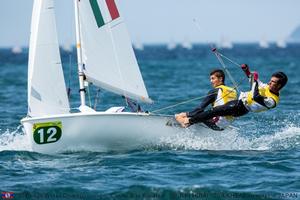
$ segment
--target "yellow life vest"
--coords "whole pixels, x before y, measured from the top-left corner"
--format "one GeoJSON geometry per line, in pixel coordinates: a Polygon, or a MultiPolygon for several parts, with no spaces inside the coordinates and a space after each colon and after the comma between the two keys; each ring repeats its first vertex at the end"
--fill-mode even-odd
{"type": "Polygon", "coordinates": [[[230,101],[238,99],[237,98],[237,93],[235,89],[224,85],[219,85],[221,86],[217,86],[216,88],[220,88],[221,90],[221,94],[219,91],[215,102],[212,103],[213,107],[214,107],[218,106],[223,105],[230,101]]]}
{"type": "MultiPolygon", "coordinates": [[[[223,105],[230,101],[238,99],[237,98],[237,91],[233,88],[224,85],[221,85],[216,87],[221,89],[218,91],[217,97],[215,101],[216,102],[213,102],[212,106],[215,107],[223,105]]],[[[225,116],[225,120],[226,119],[232,122],[233,118],[232,116],[225,116]]]]}
{"type": "MultiPolygon", "coordinates": [[[[253,98],[253,92],[251,91],[252,92],[248,92],[247,96],[247,100],[246,102],[249,107],[250,107],[251,111],[256,112],[260,112],[268,110],[269,108],[266,107],[257,103],[253,98]]],[[[274,107],[279,103],[279,96],[271,92],[268,85],[264,87],[259,87],[259,94],[264,97],[271,98],[275,101],[276,105],[274,107]]]]}

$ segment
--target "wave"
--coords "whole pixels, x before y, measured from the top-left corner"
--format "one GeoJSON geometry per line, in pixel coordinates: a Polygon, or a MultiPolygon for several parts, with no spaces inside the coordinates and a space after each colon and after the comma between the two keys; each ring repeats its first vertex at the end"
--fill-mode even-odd
{"type": "Polygon", "coordinates": [[[189,130],[189,129],[174,136],[170,137],[161,138],[158,146],[168,148],[174,149],[195,150],[228,150],[232,151],[241,150],[255,150],[260,151],[277,150],[281,150],[295,148],[300,148],[300,127],[289,125],[273,133],[265,135],[255,134],[247,135],[247,133],[241,134],[239,129],[235,129],[227,130],[220,132],[211,132],[207,134],[199,134],[194,130],[189,130]]]}
{"type": "Polygon", "coordinates": [[[15,129],[17,130],[10,131],[8,128],[4,133],[0,134],[0,151],[32,151],[31,147],[30,142],[24,131],[22,131],[22,125],[20,125],[15,129]]]}
{"type": "Polygon", "coordinates": [[[267,191],[263,192],[239,191],[229,190],[225,188],[221,187],[205,187],[196,185],[189,187],[164,187],[137,185],[132,185],[121,190],[112,192],[102,191],[97,190],[97,191],[68,187],[62,188],[56,187],[53,192],[53,188],[44,188],[32,191],[29,191],[27,188],[13,194],[20,199],[63,199],[61,200],[68,199],[125,199],[123,200],[132,199],[163,199],[167,200],[180,199],[205,199],[209,200],[220,199],[255,199],[259,200],[262,199],[266,200],[271,199],[285,199],[289,198],[294,199],[298,197],[298,193],[281,193],[272,191],[270,192],[267,191]]]}

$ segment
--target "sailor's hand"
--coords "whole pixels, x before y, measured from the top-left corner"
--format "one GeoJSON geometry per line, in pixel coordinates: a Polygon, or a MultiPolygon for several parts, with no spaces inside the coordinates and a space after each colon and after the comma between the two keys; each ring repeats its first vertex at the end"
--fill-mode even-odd
{"type": "Polygon", "coordinates": [[[182,124],[181,122],[181,126],[184,128],[186,128],[190,126],[189,120],[190,119],[186,117],[186,119],[185,117],[182,124]]]}
{"type": "Polygon", "coordinates": [[[253,72],[252,73],[254,81],[257,81],[258,79],[258,72],[255,71],[253,72]]]}
{"type": "Polygon", "coordinates": [[[246,64],[242,64],[241,67],[242,71],[243,70],[247,76],[248,77],[250,77],[250,73],[251,74],[249,70],[249,66],[246,64]]]}
{"type": "Polygon", "coordinates": [[[242,70],[249,70],[249,68],[247,64],[242,64],[241,66],[242,70]]]}

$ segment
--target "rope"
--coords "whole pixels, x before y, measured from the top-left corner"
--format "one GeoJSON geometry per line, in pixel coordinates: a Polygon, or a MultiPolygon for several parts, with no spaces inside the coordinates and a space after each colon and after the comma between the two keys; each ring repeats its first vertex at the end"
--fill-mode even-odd
{"type": "Polygon", "coordinates": [[[218,52],[219,55],[227,60],[233,64],[240,68],[241,65],[237,63],[229,58],[218,52]]]}
{"type": "Polygon", "coordinates": [[[187,100],[174,104],[173,104],[169,106],[164,107],[153,111],[150,113],[155,113],[159,111],[166,110],[171,108],[176,107],[179,105],[181,105],[197,100],[202,99],[208,96],[209,95],[204,95],[206,96],[202,96],[194,98],[187,100]]]}
{"type": "Polygon", "coordinates": [[[71,83],[72,69],[72,56],[70,53],[69,58],[69,71],[68,82],[67,95],[70,102],[71,96],[71,83]]]}
{"type": "MultiPolygon", "coordinates": [[[[227,57],[222,54],[218,52],[219,55],[227,60],[238,67],[239,69],[241,65],[242,64],[239,64],[236,62],[227,57]]],[[[252,87],[253,79],[253,75],[251,74],[249,78],[248,79],[248,80],[250,84],[250,90],[252,87]]]]}
{"type": "Polygon", "coordinates": [[[216,56],[219,61],[227,74],[229,77],[231,81],[235,87],[238,92],[239,90],[237,86],[237,84],[231,74],[228,70],[225,64],[216,48],[215,48],[212,50],[213,52],[216,56]]]}
{"type": "MultiPolygon", "coordinates": [[[[222,57],[224,58],[233,64],[239,67],[240,67],[240,64],[237,63],[220,53],[215,49],[213,51],[222,65],[225,70],[233,83],[234,86],[233,89],[238,90],[238,88],[244,80],[247,77],[242,78],[238,83],[236,83],[230,73],[227,69],[222,59],[220,58],[222,57]]],[[[193,101],[202,99],[210,95],[205,95],[205,96],[198,97],[194,98],[184,101],[168,106],[152,111],[152,113],[155,113],[164,110],[170,109],[193,101]]],[[[217,102],[221,100],[221,99],[229,95],[233,90],[231,91],[225,95],[226,96],[221,97],[214,102],[217,102]]],[[[215,94],[217,93],[212,93],[215,94]]],[[[209,94],[211,95],[213,94],[209,94]]]]}
{"type": "Polygon", "coordinates": [[[90,89],[89,84],[88,82],[88,86],[85,88],[87,88],[87,92],[89,101],[89,107],[92,107],[91,102],[91,96],[90,98],[91,94],[90,96],[90,91],[89,87],[90,89]]]}
{"type": "MultiPolygon", "coordinates": [[[[178,107],[177,106],[185,104],[193,101],[202,99],[207,97],[211,95],[217,94],[217,92],[207,95],[199,97],[194,98],[187,100],[168,106],[152,111],[151,113],[157,113],[159,111],[170,109],[174,107],[178,107]]],[[[225,95],[226,96],[221,97],[214,102],[216,102],[220,101],[223,98],[227,96],[233,92],[233,90],[229,92],[225,95]]],[[[234,87],[232,88],[236,90],[237,87],[241,85],[241,84],[245,78],[244,78],[234,87]]]]}
{"type": "Polygon", "coordinates": [[[96,94],[94,102],[94,109],[95,111],[98,103],[98,102],[100,90],[100,88],[98,88],[96,94]]]}

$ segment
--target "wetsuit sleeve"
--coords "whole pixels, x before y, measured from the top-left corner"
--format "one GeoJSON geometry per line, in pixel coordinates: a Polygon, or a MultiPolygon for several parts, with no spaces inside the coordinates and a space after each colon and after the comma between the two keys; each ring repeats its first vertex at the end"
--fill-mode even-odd
{"type": "Polygon", "coordinates": [[[276,102],[272,98],[268,97],[264,97],[259,94],[259,92],[258,85],[261,84],[256,81],[255,80],[254,84],[253,99],[258,103],[268,108],[272,108],[276,106],[276,102]]]}
{"type": "Polygon", "coordinates": [[[192,117],[198,114],[199,113],[203,112],[204,110],[207,106],[215,101],[217,97],[218,91],[220,89],[216,88],[211,90],[210,90],[205,98],[201,103],[200,105],[195,108],[195,109],[190,112],[187,113],[188,118],[189,117],[192,117]]]}

